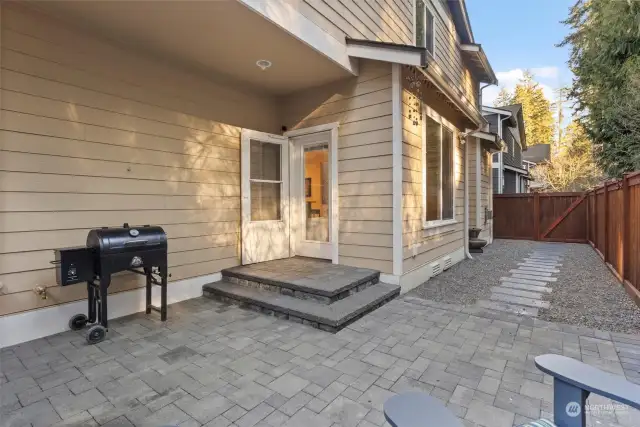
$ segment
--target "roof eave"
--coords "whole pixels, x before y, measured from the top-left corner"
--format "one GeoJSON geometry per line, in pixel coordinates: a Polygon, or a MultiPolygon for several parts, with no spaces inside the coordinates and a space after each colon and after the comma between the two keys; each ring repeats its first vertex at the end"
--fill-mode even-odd
{"type": "Polygon", "coordinates": [[[480,72],[478,73],[481,78],[481,82],[493,85],[497,85],[498,81],[497,77],[489,62],[485,52],[480,44],[468,43],[466,44],[461,44],[460,48],[463,53],[473,58],[479,65],[480,72]]]}
{"type": "Polygon", "coordinates": [[[413,66],[424,67],[428,65],[427,52],[425,48],[410,45],[376,41],[360,39],[346,38],[347,54],[351,57],[395,63],[413,66]]]}

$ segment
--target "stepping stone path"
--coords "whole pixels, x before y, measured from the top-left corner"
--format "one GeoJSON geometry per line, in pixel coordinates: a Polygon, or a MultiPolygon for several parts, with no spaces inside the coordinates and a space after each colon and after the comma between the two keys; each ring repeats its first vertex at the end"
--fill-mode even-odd
{"type": "Polygon", "coordinates": [[[477,305],[483,308],[527,316],[537,317],[539,310],[549,308],[549,302],[543,300],[543,296],[552,292],[551,284],[557,281],[556,274],[560,272],[565,251],[564,245],[554,244],[540,244],[528,256],[518,263],[518,267],[509,271],[510,277],[500,277],[500,286],[491,287],[492,292],[489,300],[478,300],[477,305]]]}

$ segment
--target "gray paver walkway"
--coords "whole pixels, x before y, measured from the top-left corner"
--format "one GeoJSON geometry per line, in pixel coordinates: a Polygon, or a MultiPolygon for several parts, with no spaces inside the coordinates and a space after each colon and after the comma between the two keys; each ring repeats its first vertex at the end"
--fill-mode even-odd
{"type": "MultiPolygon", "coordinates": [[[[186,301],[169,306],[169,321],[164,324],[141,314],[113,321],[108,340],[95,346],[86,345],[83,333],[68,332],[0,350],[1,426],[96,425],[123,426],[157,426],[161,425],[247,427],[381,426],[385,424],[381,404],[395,393],[419,389],[441,399],[469,427],[512,426],[540,416],[549,416],[552,409],[552,379],[536,369],[532,361],[536,355],[551,352],[574,357],[605,370],[632,378],[640,363],[640,335],[619,334],[556,324],[473,306],[464,307],[405,296],[386,305],[335,334],[203,298],[186,301]]],[[[636,426],[640,413],[620,405],[588,417],[594,427],[636,426]]],[[[593,395],[588,403],[603,405],[611,402],[593,395]]]]}
{"type": "Polygon", "coordinates": [[[479,300],[476,304],[480,307],[517,314],[523,316],[530,316],[537,317],[540,309],[546,309],[550,307],[549,302],[543,300],[546,294],[552,293],[552,288],[547,285],[558,280],[553,276],[560,272],[561,263],[565,249],[562,245],[536,244],[532,252],[519,263],[517,269],[510,269],[511,277],[500,277],[500,285],[492,287],[489,300],[479,300]]]}

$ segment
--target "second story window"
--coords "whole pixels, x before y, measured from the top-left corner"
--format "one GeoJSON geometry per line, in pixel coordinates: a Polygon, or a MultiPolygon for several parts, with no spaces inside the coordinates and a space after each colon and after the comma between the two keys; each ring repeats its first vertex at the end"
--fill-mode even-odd
{"type": "Polygon", "coordinates": [[[434,52],[434,19],[433,15],[425,3],[425,0],[415,0],[416,8],[415,13],[416,27],[416,46],[421,47],[425,47],[433,56],[434,52]]]}

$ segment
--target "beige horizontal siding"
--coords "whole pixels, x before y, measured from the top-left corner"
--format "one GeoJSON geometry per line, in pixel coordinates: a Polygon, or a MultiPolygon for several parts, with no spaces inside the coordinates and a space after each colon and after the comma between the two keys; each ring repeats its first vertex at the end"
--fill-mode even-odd
{"type": "Polygon", "coordinates": [[[392,220],[391,85],[391,65],[361,60],[359,77],[288,96],[283,101],[285,123],[288,127],[298,129],[326,123],[339,122],[338,160],[339,228],[339,262],[343,264],[377,269],[388,273],[392,273],[392,220]]]}
{"type": "Polygon", "coordinates": [[[472,76],[467,65],[465,63],[460,48],[460,41],[447,5],[439,0],[425,0],[433,12],[435,29],[434,33],[435,41],[435,48],[434,57],[436,63],[447,77],[449,81],[459,93],[464,95],[473,105],[477,105],[477,99],[478,83],[472,76]]]}
{"type": "MultiPolygon", "coordinates": [[[[455,192],[454,196],[455,216],[457,223],[435,229],[423,230],[423,219],[425,215],[423,208],[422,181],[423,177],[422,166],[422,118],[418,121],[416,126],[408,116],[415,114],[412,110],[412,96],[403,77],[404,86],[403,93],[402,112],[404,117],[403,126],[403,238],[403,274],[437,259],[462,247],[463,243],[464,201],[463,157],[464,147],[458,142],[454,153],[455,175],[455,192]]],[[[426,104],[442,115],[450,116],[452,112],[439,110],[441,105],[434,102],[428,93],[414,94],[418,96],[422,96],[426,104]]]]}
{"type": "Polygon", "coordinates": [[[406,44],[411,44],[413,40],[413,14],[412,7],[407,0],[285,0],[307,18],[338,40],[344,40],[345,36],[350,38],[374,40],[406,44]]]}
{"type": "MultiPolygon", "coordinates": [[[[214,273],[239,263],[240,179],[240,126],[274,133],[281,127],[275,99],[244,92],[199,77],[111,45],[16,4],[3,4],[0,49],[0,278],[5,290],[0,297],[0,316],[87,298],[83,284],[58,287],[50,263],[55,248],[84,244],[89,228],[148,223],[162,225],[169,236],[169,270],[172,281],[214,273]],[[37,284],[48,287],[49,298],[41,301],[32,290],[37,284]]],[[[144,285],[137,275],[119,274],[109,289],[113,294],[144,285]]]]}
{"type": "Polygon", "coordinates": [[[477,204],[477,191],[479,191],[479,178],[477,175],[477,145],[478,143],[476,138],[469,138],[469,144],[467,152],[468,169],[469,173],[468,177],[469,181],[469,222],[471,226],[480,227],[482,222],[476,222],[476,213],[478,209],[477,204]]]}

